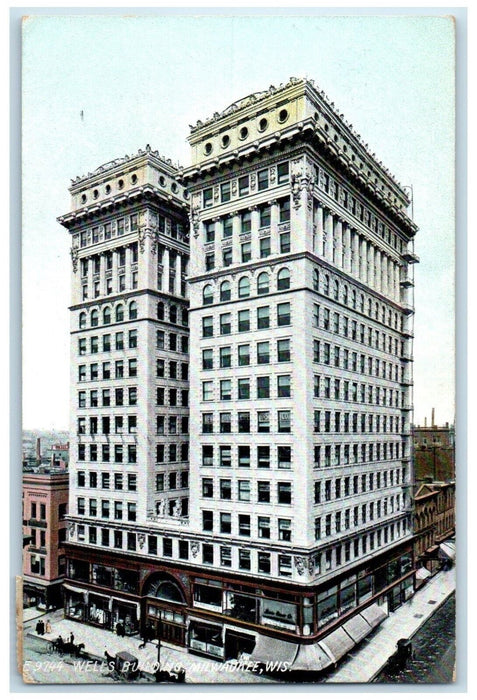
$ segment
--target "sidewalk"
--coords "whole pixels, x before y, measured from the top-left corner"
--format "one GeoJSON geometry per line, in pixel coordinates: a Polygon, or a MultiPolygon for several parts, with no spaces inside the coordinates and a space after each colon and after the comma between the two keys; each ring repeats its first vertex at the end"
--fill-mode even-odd
{"type": "MultiPolygon", "coordinates": [[[[442,571],[429,581],[408,601],[385,619],[369,640],[364,640],[357,650],[349,654],[334,672],[329,673],[322,682],[330,684],[341,683],[369,683],[379,672],[396,649],[397,639],[411,637],[421,626],[455,590],[455,568],[449,571],[442,571]]],[[[85,643],[85,652],[103,659],[105,650],[112,656],[121,651],[127,651],[138,658],[140,665],[146,669],[157,661],[157,643],[148,643],[144,649],[137,648],[143,641],[137,637],[119,637],[113,632],[95,628],[63,618],[63,610],[41,615],[45,621],[50,619],[52,634],[43,635],[43,639],[55,639],[60,635],[66,640],[73,631],[75,644],[85,643]]],[[[189,653],[186,649],[162,641],[160,655],[161,667],[168,669],[182,665],[186,670],[186,683],[208,684],[225,683],[229,684],[280,683],[278,679],[231,667],[221,662],[189,653]]],[[[24,621],[24,632],[37,636],[35,630],[37,618],[24,621]]]]}
{"type": "Polygon", "coordinates": [[[455,590],[455,566],[449,571],[442,571],[437,574],[415,593],[413,597],[384,620],[376,632],[369,641],[364,641],[357,651],[351,652],[339,666],[335,672],[326,677],[325,683],[369,683],[381,670],[390,656],[395,652],[398,639],[411,637],[455,590]]]}
{"type": "MultiPolygon", "coordinates": [[[[96,628],[63,618],[63,609],[55,612],[42,615],[44,621],[49,620],[53,631],[40,637],[46,640],[55,640],[60,634],[66,641],[73,632],[75,644],[85,643],[85,653],[104,659],[105,649],[111,656],[123,651],[127,651],[138,659],[140,667],[149,672],[157,659],[157,644],[149,642],[143,650],[138,648],[143,641],[137,637],[119,637],[113,632],[96,628]]],[[[186,683],[205,684],[209,683],[238,684],[277,683],[279,681],[238,668],[209,658],[191,654],[184,648],[161,642],[160,657],[161,667],[167,670],[183,666],[186,670],[186,683]]],[[[24,622],[24,633],[38,637],[35,630],[37,619],[24,622]]],[[[89,681],[83,674],[78,674],[78,683],[89,681]]],[[[55,681],[61,684],[60,673],[55,681]]],[[[55,655],[55,660],[60,659],[55,655]]]]}

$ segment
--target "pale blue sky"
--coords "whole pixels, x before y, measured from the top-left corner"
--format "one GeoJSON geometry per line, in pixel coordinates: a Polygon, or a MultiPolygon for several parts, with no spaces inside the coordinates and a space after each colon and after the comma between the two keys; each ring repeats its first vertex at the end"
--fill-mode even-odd
{"type": "Polygon", "coordinates": [[[70,281],[69,234],[55,220],[68,211],[70,179],[93,170],[101,164],[149,145],[174,162],[189,165],[188,125],[208,117],[247,94],[286,82],[292,76],[313,78],[402,185],[414,186],[414,218],[420,229],[416,238],[416,251],[422,260],[416,270],[415,367],[415,422],[422,422],[434,406],[438,423],[454,420],[454,60],[453,27],[450,19],[412,16],[337,17],[321,16],[143,16],[70,16],[33,17],[24,24],[23,70],[23,372],[24,428],[67,428],[69,405],[69,325],[70,281]]]}

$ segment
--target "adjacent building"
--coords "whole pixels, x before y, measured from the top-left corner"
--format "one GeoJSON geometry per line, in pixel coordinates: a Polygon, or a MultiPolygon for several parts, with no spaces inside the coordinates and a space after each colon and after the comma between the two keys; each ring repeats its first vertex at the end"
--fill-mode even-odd
{"type": "Polygon", "coordinates": [[[455,481],[455,435],[454,426],[447,423],[442,426],[436,426],[434,408],[432,412],[431,423],[428,427],[426,419],[423,426],[413,426],[412,430],[414,447],[414,459],[415,479],[417,483],[447,481],[455,481]]]}
{"type": "Polygon", "coordinates": [[[417,571],[417,580],[423,582],[442,567],[455,560],[455,547],[453,543],[455,536],[455,482],[439,482],[435,483],[424,483],[418,486],[414,498],[414,554],[417,571]]]}
{"type": "Polygon", "coordinates": [[[67,529],[68,493],[68,473],[64,471],[52,470],[47,467],[40,467],[32,471],[24,471],[22,479],[22,518],[24,546],[23,551],[23,603],[24,607],[36,606],[43,610],[52,607],[62,607],[62,592],[61,588],[65,572],[65,545],[67,529]]]}
{"type": "Polygon", "coordinates": [[[111,629],[121,621],[129,633],[151,626],[157,636],[222,660],[248,652],[256,661],[288,661],[295,670],[324,668],[337,661],[389,613],[412,595],[414,587],[411,450],[413,305],[414,224],[409,216],[410,196],[311,81],[291,79],[287,84],[248,96],[191,128],[192,166],[178,170],[150,149],[112,162],[73,182],[71,212],[59,219],[72,235],[72,359],[70,535],[67,550],[66,615],[111,629]]]}

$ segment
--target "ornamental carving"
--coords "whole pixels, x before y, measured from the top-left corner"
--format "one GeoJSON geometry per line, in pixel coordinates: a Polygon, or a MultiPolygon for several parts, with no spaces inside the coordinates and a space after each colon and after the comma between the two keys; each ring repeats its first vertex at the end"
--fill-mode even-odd
{"type": "Polygon", "coordinates": [[[275,182],[276,178],[276,166],[271,166],[269,172],[269,176],[270,182],[273,184],[275,182]]]}
{"type": "Polygon", "coordinates": [[[191,545],[191,553],[193,557],[194,558],[196,558],[198,556],[200,547],[198,542],[192,542],[191,545]]]}
{"type": "Polygon", "coordinates": [[[191,218],[192,230],[194,238],[197,238],[199,234],[200,222],[200,216],[199,214],[200,210],[200,206],[191,207],[191,218]]]}
{"type": "Polygon", "coordinates": [[[254,173],[253,172],[250,176],[250,188],[251,190],[255,190],[256,184],[256,174],[254,173]]]}
{"type": "Polygon", "coordinates": [[[78,268],[78,250],[76,247],[72,247],[74,248],[71,248],[70,253],[72,261],[73,272],[76,273],[78,268]]]}
{"type": "Polygon", "coordinates": [[[145,248],[146,239],[150,237],[151,243],[151,253],[154,257],[157,251],[157,239],[158,233],[157,229],[151,226],[146,226],[139,228],[138,240],[139,242],[139,249],[141,254],[144,254],[145,248]]]}
{"type": "Polygon", "coordinates": [[[73,522],[71,522],[68,527],[68,529],[69,537],[71,538],[74,536],[76,528],[76,524],[73,522]]]}
{"type": "Polygon", "coordinates": [[[216,185],[213,190],[213,197],[216,202],[219,200],[219,187],[220,186],[216,185]]]}
{"type": "Polygon", "coordinates": [[[138,539],[139,549],[144,549],[145,543],[145,534],[143,533],[139,533],[138,535],[138,539]]]}
{"type": "Polygon", "coordinates": [[[295,567],[299,576],[303,576],[308,566],[308,557],[296,556],[294,558],[295,567]]]}
{"type": "Polygon", "coordinates": [[[237,194],[237,181],[235,180],[232,181],[231,191],[234,196],[237,194]]]}
{"type": "Polygon", "coordinates": [[[301,202],[301,196],[302,192],[305,192],[307,196],[307,206],[311,211],[312,205],[312,198],[315,180],[310,171],[308,170],[304,173],[302,169],[298,172],[296,172],[291,175],[291,191],[293,200],[294,208],[299,209],[301,202]]]}
{"type": "Polygon", "coordinates": [[[310,576],[313,575],[314,571],[314,561],[313,557],[309,557],[308,560],[308,572],[310,576]]]}

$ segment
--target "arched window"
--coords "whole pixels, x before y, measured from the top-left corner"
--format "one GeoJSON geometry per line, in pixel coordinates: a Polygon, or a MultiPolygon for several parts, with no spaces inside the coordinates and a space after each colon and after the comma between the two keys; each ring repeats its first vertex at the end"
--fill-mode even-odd
{"type": "Polygon", "coordinates": [[[157,307],[157,317],[159,320],[163,320],[164,318],[164,303],[162,302],[158,302],[157,307]]]}
{"type": "Polygon", "coordinates": [[[313,271],[313,288],[315,291],[319,291],[319,270],[316,268],[314,268],[313,271]]]}
{"type": "Polygon", "coordinates": [[[372,303],[371,299],[368,299],[368,316],[371,317],[372,315],[372,303]]]}
{"type": "Polygon", "coordinates": [[[188,310],[185,308],[183,308],[181,314],[181,319],[183,327],[188,325],[188,310]]]}
{"type": "Polygon", "coordinates": [[[361,313],[364,313],[364,308],[365,304],[364,299],[364,295],[362,294],[360,294],[360,309],[361,313]]]}
{"type": "Polygon", "coordinates": [[[99,320],[99,314],[97,309],[95,309],[91,311],[90,321],[91,327],[95,327],[98,326],[99,320]]]}
{"type": "Polygon", "coordinates": [[[111,310],[108,306],[104,308],[103,313],[103,325],[107,325],[111,323],[111,310]]]}
{"type": "Polygon", "coordinates": [[[177,308],[175,305],[171,305],[169,309],[169,318],[170,322],[176,324],[177,322],[177,308]]]}
{"type": "Polygon", "coordinates": [[[386,314],[385,307],[383,304],[382,309],[381,318],[383,325],[385,322],[386,314]]]}
{"type": "Polygon", "coordinates": [[[212,304],[214,300],[213,291],[212,285],[209,284],[204,287],[203,292],[203,304],[206,305],[212,304]]]}
{"type": "Polygon", "coordinates": [[[343,302],[346,306],[348,303],[348,288],[346,284],[343,289],[343,302]]]}
{"type": "Polygon", "coordinates": [[[375,319],[378,320],[379,318],[379,305],[376,301],[375,306],[375,319]]]}
{"type": "Polygon", "coordinates": [[[278,272],[277,279],[277,286],[278,290],[284,290],[290,288],[290,273],[287,268],[283,268],[278,272]]]}
{"type": "Polygon", "coordinates": [[[242,277],[239,281],[238,290],[238,294],[239,298],[243,298],[251,296],[250,295],[250,282],[248,277],[242,277]]]}
{"type": "Polygon", "coordinates": [[[115,312],[115,316],[116,322],[122,322],[124,319],[124,308],[122,304],[119,304],[116,308],[115,312]]]}
{"type": "Polygon", "coordinates": [[[221,284],[220,289],[220,301],[227,301],[231,299],[231,285],[229,281],[225,281],[221,284]]]}
{"type": "Polygon", "coordinates": [[[134,300],[129,305],[129,310],[128,312],[130,321],[131,320],[133,320],[137,318],[137,304],[134,300]]]}
{"type": "Polygon", "coordinates": [[[325,295],[329,295],[329,277],[330,276],[326,275],[324,277],[324,283],[323,292],[325,295]]]}
{"type": "Polygon", "coordinates": [[[269,274],[266,272],[262,272],[257,279],[257,294],[261,295],[262,294],[267,294],[269,291],[269,274]]]}
{"type": "Polygon", "coordinates": [[[334,283],[334,298],[335,300],[339,300],[339,284],[338,280],[335,280],[334,283]]]}
{"type": "Polygon", "coordinates": [[[79,327],[80,329],[84,329],[86,327],[87,321],[87,315],[85,312],[81,312],[79,316],[79,327]]]}
{"type": "Polygon", "coordinates": [[[354,290],[352,290],[352,308],[355,309],[356,309],[356,301],[357,303],[356,291],[354,290]]]}

